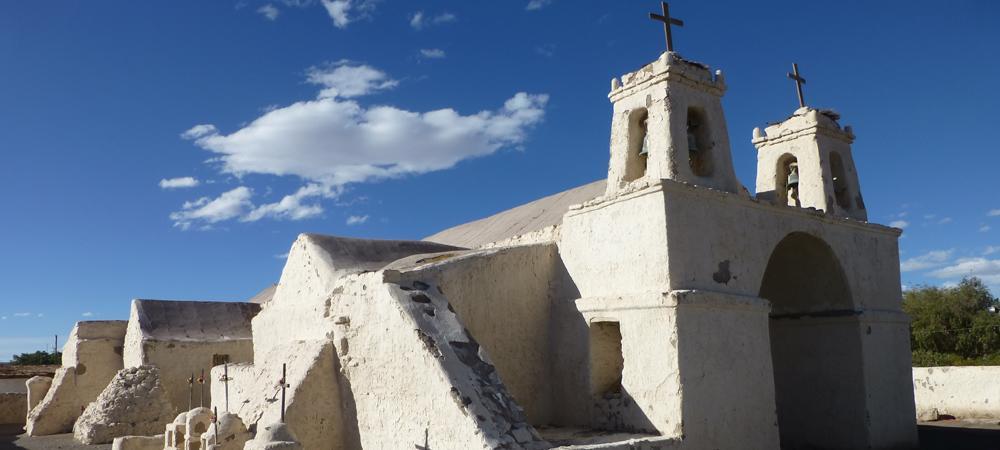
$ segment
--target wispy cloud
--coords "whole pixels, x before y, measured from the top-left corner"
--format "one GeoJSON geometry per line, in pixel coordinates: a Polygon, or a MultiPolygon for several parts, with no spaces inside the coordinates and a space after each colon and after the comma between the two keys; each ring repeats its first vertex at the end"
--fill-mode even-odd
{"type": "Polygon", "coordinates": [[[978,277],[988,284],[996,284],[1000,283],[1000,259],[989,259],[981,257],[975,257],[973,258],[963,258],[959,259],[953,264],[931,272],[930,275],[936,278],[945,279],[950,279],[971,276],[978,277]]]}
{"type": "Polygon", "coordinates": [[[211,124],[196,125],[182,134],[196,145],[215,154],[209,163],[217,166],[222,173],[236,175],[258,174],[297,177],[307,182],[299,190],[276,203],[255,207],[251,201],[253,190],[242,186],[213,198],[203,197],[187,203],[170,217],[179,228],[187,229],[196,223],[209,224],[237,218],[249,222],[266,217],[292,219],[314,217],[323,211],[317,200],[337,197],[346,184],[374,181],[447,169],[465,159],[489,155],[503,148],[517,147],[526,142],[528,131],[543,121],[548,95],[516,93],[495,110],[482,110],[466,116],[450,108],[424,112],[411,111],[388,105],[365,107],[353,99],[397,86],[397,82],[383,72],[369,66],[342,62],[307,71],[307,81],[321,87],[316,99],[297,102],[268,111],[232,133],[224,134],[211,124]]]}
{"type": "Polygon", "coordinates": [[[947,250],[941,250],[931,251],[922,255],[907,259],[901,262],[900,267],[901,272],[909,272],[929,269],[942,266],[948,263],[954,253],[954,248],[947,250]]]}
{"type": "Polygon", "coordinates": [[[908,227],[911,224],[907,221],[903,220],[895,220],[897,221],[892,221],[889,225],[892,227],[904,229],[908,227]]]}
{"type": "Polygon", "coordinates": [[[344,29],[351,23],[363,18],[370,17],[375,8],[375,1],[371,0],[362,1],[356,0],[321,0],[322,4],[333,22],[334,26],[338,28],[344,29]]]}
{"type": "Polygon", "coordinates": [[[285,260],[288,258],[289,254],[289,253],[285,252],[287,253],[278,254],[274,255],[274,258],[277,259],[281,260],[285,260]]]}
{"type": "Polygon", "coordinates": [[[347,218],[346,223],[348,225],[358,225],[366,223],[370,217],[367,215],[360,216],[352,215],[347,218]]]}
{"type": "Polygon", "coordinates": [[[32,313],[28,312],[20,312],[12,314],[15,317],[29,317],[33,315],[32,313]]]}
{"type": "Polygon", "coordinates": [[[530,0],[525,9],[529,11],[539,10],[551,4],[553,0],[530,0]]]}
{"type": "Polygon", "coordinates": [[[201,183],[196,178],[188,176],[186,177],[182,177],[167,179],[161,179],[158,186],[162,189],[169,189],[190,188],[198,186],[201,183]]]}
{"type": "Polygon", "coordinates": [[[94,315],[94,313],[88,311],[81,314],[84,317],[93,317],[94,315]]]}
{"type": "Polygon", "coordinates": [[[457,16],[455,14],[448,12],[444,12],[434,15],[427,15],[422,11],[418,11],[412,14],[409,24],[414,30],[421,30],[430,26],[453,22],[457,20],[457,16]]]}
{"type": "Polygon", "coordinates": [[[983,250],[983,255],[990,255],[995,253],[1000,252],[1000,246],[988,246],[983,250]]]}
{"type": "MultiPolygon", "coordinates": [[[[388,77],[384,72],[367,65],[352,65],[346,60],[319,67],[315,66],[310,68],[306,71],[306,82],[324,87],[317,96],[320,98],[353,98],[396,87],[399,82],[388,77]]],[[[280,109],[276,108],[268,112],[280,109]]]]}
{"type": "Polygon", "coordinates": [[[992,217],[996,217],[1000,216],[1000,209],[991,209],[987,214],[987,216],[992,217]]]}
{"type": "Polygon", "coordinates": [[[989,225],[985,225],[985,224],[981,226],[980,226],[978,230],[980,232],[984,233],[989,231],[993,228],[989,225]]]}
{"type": "Polygon", "coordinates": [[[420,53],[424,58],[433,59],[442,59],[446,57],[445,51],[440,49],[435,48],[433,49],[421,49],[420,53]]]}
{"type": "Polygon", "coordinates": [[[175,226],[187,231],[194,223],[203,223],[212,224],[241,216],[253,206],[250,200],[253,194],[251,188],[241,186],[223,193],[214,199],[202,197],[194,201],[185,202],[181,210],[170,214],[170,219],[174,221],[175,226]]]}
{"type": "Polygon", "coordinates": [[[256,12],[260,14],[268,20],[273,21],[277,19],[280,14],[280,10],[273,5],[269,3],[257,8],[256,12]]]}

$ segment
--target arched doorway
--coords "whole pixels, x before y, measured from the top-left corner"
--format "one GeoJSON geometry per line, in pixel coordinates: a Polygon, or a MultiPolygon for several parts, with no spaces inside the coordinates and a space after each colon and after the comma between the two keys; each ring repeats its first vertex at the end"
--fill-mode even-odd
{"type": "Polygon", "coordinates": [[[853,303],[849,285],[839,261],[825,242],[809,234],[797,232],[788,235],[776,246],[770,258],[762,280],[759,296],[771,301],[770,336],[777,412],[782,449],[815,448],[862,448],[867,440],[866,412],[859,315],[853,303]]]}

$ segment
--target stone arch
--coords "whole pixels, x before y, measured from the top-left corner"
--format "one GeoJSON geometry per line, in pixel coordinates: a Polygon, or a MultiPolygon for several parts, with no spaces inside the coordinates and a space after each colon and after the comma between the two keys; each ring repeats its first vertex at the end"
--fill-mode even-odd
{"type": "Polygon", "coordinates": [[[644,176],[647,170],[648,154],[643,153],[644,146],[648,152],[648,121],[649,115],[647,109],[640,107],[630,111],[628,117],[628,147],[624,174],[623,179],[626,182],[632,182],[644,176]]]}
{"type": "Polygon", "coordinates": [[[859,448],[867,440],[866,410],[863,371],[860,315],[853,301],[848,280],[833,250],[822,239],[803,232],[793,232],[780,241],[771,254],[761,283],[759,296],[770,301],[772,308],[769,326],[776,404],[782,448],[810,448],[814,446],[834,448],[859,448]]]}

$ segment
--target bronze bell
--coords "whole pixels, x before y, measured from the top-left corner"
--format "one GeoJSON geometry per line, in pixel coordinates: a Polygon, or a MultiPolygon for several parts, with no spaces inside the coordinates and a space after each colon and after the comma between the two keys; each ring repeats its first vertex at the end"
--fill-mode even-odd
{"type": "Polygon", "coordinates": [[[789,166],[790,172],[787,178],[786,183],[787,188],[797,188],[799,183],[799,176],[796,163],[791,163],[789,166]]]}

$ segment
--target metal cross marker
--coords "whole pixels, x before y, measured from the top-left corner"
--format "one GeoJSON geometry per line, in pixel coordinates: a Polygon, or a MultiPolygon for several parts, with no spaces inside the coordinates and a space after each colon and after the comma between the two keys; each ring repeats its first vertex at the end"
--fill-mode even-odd
{"type": "Polygon", "coordinates": [[[204,388],[205,382],[204,369],[201,370],[201,375],[198,379],[198,383],[200,384],[200,407],[204,407],[204,388]]]}
{"type": "Polygon", "coordinates": [[[216,443],[218,443],[219,430],[218,423],[218,416],[217,407],[213,407],[213,413],[212,420],[215,427],[214,433],[216,439],[216,443]]]}
{"type": "Polygon", "coordinates": [[[226,412],[229,412],[229,397],[228,382],[230,379],[228,375],[228,360],[224,365],[224,374],[221,380],[225,386],[225,404],[226,412]]]}
{"type": "Polygon", "coordinates": [[[670,53],[674,51],[673,47],[672,38],[671,26],[674,25],[681,27],[684,25],[683,21],[670,16],[669,11],[669,5],[665,2],[661,2],[662,11],[662,15],[653,13],[649,13],[649,17],[652,19],[663,23],[666,40],[667,49],[670,53]]]}
{"type": "Polygon", "coordinates": [[[800,107],[805,107],[802,85],[806,83],[806,79],[800,76],[798,69],[797,63],[793,63],[793,73],[787,73],[787,77],[795,81],[796,85],[798,98],[800,107]]]}
{"type": "Polygon", "coordinates": [[[284,424],[285,418],[285,392],[286,388],[291,386],[287,382],[286,371],[287,365],[283,362],[282,371],[282,376],[279,382],[280,387],[281,391],[281,418],[280,422],[284,424]]]}
{"type": "Polygon", "coordinates": [[[422,446],[418,444],[415,445],[416,450],[431,450],[428,443],[429,439],[429,430],[425,428],[425,436],[424,445],[422,446]]]}
{"type": "Polygon", "coordinates": [[[188,380],[189,388],[189,406],[188,410],[190,411],[193,407],[193,385],[195,380],[193,372],[188,380]]]}

